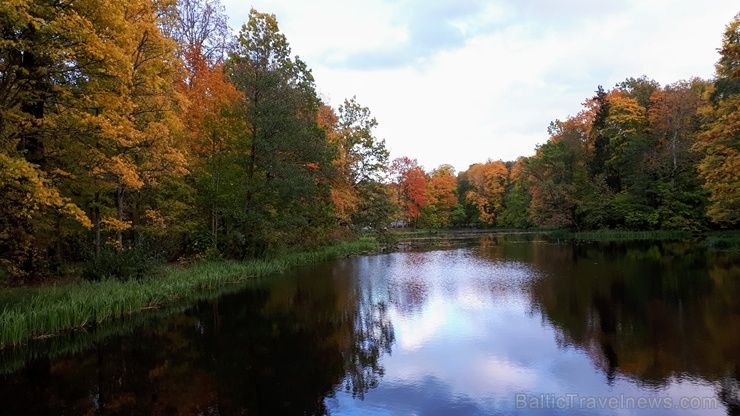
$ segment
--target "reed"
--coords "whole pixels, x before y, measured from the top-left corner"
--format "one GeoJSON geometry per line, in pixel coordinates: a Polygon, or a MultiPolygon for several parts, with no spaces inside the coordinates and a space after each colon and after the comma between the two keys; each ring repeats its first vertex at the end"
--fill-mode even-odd
{"type": "Polygon", "coordinates": [[[376,250],[376,243],[369,239],[354,241],[324,247],[313,251],[288,253],[270,259],[239,262],[233,261],[208,261],[185,266],[168,265],[157,271],[156,278],[124,281],[113,279],[106,279],[99,281],[79,281],[71,283],[33,288],[10,289],[0,295],[0,348],[15,346],[34,338],[40,338],[109,321],[184,299],[207,290],[230,284],[237,284],[255,278],[283,272],[291,268],[359,253],[364,253],[376,250]]]}

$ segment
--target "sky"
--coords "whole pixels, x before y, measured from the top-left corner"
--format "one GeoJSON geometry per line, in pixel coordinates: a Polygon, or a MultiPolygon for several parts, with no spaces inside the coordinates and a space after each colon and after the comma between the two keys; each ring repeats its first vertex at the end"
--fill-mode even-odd
{"type": "Polygon", "coordinates": [[[500,159],[505,161],[533,155],[537,145],[548,141],[547,127],[551,121],[576,115],[600,84],[609,89],[627,78],[645,76],[665,85],[693,77],[712,78],[725,27],[740,10],[740,5],[728,0],[270,0],[221,0],[235,32],[247,21],[251,6],[260,12],[274,14],[295,55],[299,56],[312,70],[320,97],[335,108],[354,96],[361,105],[368,107],[379,123],[374,136],[385,140],[393,158],[405,156],[416,160],[428,171],[447,163],[464,172],[471,164],[500,159]]]}

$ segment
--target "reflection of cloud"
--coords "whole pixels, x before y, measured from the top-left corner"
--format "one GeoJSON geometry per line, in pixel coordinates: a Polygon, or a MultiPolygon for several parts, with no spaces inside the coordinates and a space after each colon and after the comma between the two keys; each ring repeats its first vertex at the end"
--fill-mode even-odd
{"type": "Polygon", "coordinates": [[[455,394],[446,382],[434,376],[427,376],[413,382],[383,383],[375,389],[361,402],[355,401],[348,403],[348,395],[338,395],[327,402],[330,412],[341,410],[354,409],[353,414],[380,414],[427,415],[488,414],[492,409],[484,407],[465,394],[455,394]]]}
{"type": "Polygon", "coordinates": [[[479,369],[485,383],[503,387],[506,386],[505,390],[514,391],[532,390],[537,386],[538,378],[536,371],[534,369],[494,356],[483,359],[485,360],[475,367],[479,369]]]}
{"type": "Polygon", "coordinates": [[[412,315],[405,315],[395,307],[390,310],[390,319],[393,323],[396,334],[396,340],[399,347],[404,350],[411,351],[421,348],[425,342],[434,337],[445,323],[447,319],[447,314],[442,299],[438,297],[434,297],[425,304],[423,313],[412,315]]]}

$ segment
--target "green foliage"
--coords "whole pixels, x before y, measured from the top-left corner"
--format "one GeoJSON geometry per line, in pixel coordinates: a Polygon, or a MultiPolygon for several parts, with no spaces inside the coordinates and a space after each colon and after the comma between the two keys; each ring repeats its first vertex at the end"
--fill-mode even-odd
{"type": "Polygon", "coordinates": [[[439,217],[438,207],[434,205],[428,205],[421,210],[418,220],[417,227],[424,229],[437,229],[442,228],[442,223],[439,217]]]}
{"type": "Polygon", "coordinates": [[[740,235],[711,235],[706,238],[705,242],[708,247],[714,250],[721,251],[740,252],[740,235]]]}
{"type": "Polygon", "coordinates": [[[118,250],[108,246],[95,257],[87,261],[82,272],[83,279],[91,281],[99,281],[107,279],[112,279],[122,281],[147,279],[156,277],[160,271],[158,269],[162,264],[161,256],[154,254],[146,244],[139,244],[118,250]]]}
{"type": "Polygon", "coordinates": [[[684,240],[689,239],[693,236],[690,232],[680,231],[622,231],[618,230],[596,231],[571,232],[564,230],[557,230],[549,234],[551,240],[564,241],[576,240],[587,241],[648,241],[671,240],[684,240]]]}
{"type": "Polygon", "coordinates": [[[391,189],[378,182],[368,182],[362,184],[358,187],[359,199],[358,209],[356,213],[352,215],[352,223],[356,227],[362,229],[368,228],[376,232],[382,232],[389,226],[391,219],[397,214],[399,209],[397,205],[392,202],[391,189]]]}
{"type": "Polygon", "coordinates": [[[319,100],[316,94],[311,73],[298,58],[290,59],[290,48],[284,35],[280,33],[275,16],[260,13],[252,8],[249,21],[240,31],[236,47],[228,63],[230,75],[238,90],[243,93],[242,115],[248,133],[244,138],[248,154],[243,160],[245,175],[243,213],[233,213],[235,230],[230,233],[237,257],[262,256],[283,246],[319,243],[329,233],[319,229],[330,227],[331,209],[329,187],[325,180],[335,154],[326,137],[325,131],[317,126],[319,100]]]}
{"type": "Polygon", "coordinates": [[[345,101],[339,108],[338,133],[341,139],[340,144],[340,157],[346,158],[345,162],[348,169],[349,182],[354,185],[369,182],[381,182],[388,168],[389,152],[385,145],[385,141],[374,136],[373,130],[378,124],[375,118],[371,116],[370,110],[366,107],[362,107],[354,98],[345,101]]]}

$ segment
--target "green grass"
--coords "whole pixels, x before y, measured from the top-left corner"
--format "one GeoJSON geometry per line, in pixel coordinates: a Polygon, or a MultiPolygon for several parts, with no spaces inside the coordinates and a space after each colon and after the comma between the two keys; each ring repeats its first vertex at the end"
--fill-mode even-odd
{"type": "Polygon", "coordinates": [[[705,243],[707,247],[713,250],[724,251],[740,252],[740,232],[735,231],[711,233],[706,237],[705,243]]]}
{"type": "Polygon", "coordinates": [[[647,241],[670,240],[684,240],[692,238],[692,233],[685,231],[632,231],[610,230],[601,231],[573,232],[561,230],[557,230],[549,233],[552,239],[570,241],[576,240],[587,241],[647,241]]]}
{"type": "Polygon", "coordinates": [[[232,261],[217,261],[203,262],[185,266],[165,266],[158,278],[124,281],[109,279],[96,282],[82,281],[58,285],[8,290],[0,295],[0,348],[19,345],[31,339],[52,336],[64,331],[86,328],[91,325],[106,322],[148,309],[154,309],[221,286],[240,283],[254,278],[282,272],[294,267],[375,250],[377,245],[373,240],[363,239],[358,241],[327,246],[314,251],[287,253],[269,260],[240,262],[232,261]]]}

